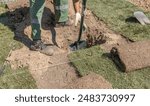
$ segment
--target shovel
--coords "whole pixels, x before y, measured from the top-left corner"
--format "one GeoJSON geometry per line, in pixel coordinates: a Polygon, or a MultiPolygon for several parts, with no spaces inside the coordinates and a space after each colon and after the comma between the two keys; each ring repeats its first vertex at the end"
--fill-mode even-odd
{"type": "Polygon", "coordinates": [[[134,15],[139,22],[143,25],[150,24],[150,20],[148,18],[143,12],[139,11],[135,12],[134,11],[134,15]]]}
{"type": "Polygon", "coordinates": [[[78,39],[77,41],[70,45],[70,49],[71,51],[75,51],[81,49],[83,49],[87,47],[87,42],[85,40],[81,40],[82,35],[84,28],[84,19],[85,15],[86,5],[87,0],[82,0],[82,9],[81,18],[80,29],[78,39]]]}

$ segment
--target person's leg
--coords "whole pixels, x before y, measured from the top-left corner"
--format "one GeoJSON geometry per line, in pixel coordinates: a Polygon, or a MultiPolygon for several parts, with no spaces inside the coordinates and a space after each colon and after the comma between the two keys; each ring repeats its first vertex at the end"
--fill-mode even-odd
{"type": "Polygon", "coordinates": [[[41,21],[44,9],[45,4],[45,0],[30,0],[30,16],[31,20],[32,32],[32,39],[35,40],[41,40],[41,21]]]}
{"type": "Polygon", "coordinates": [[[69,5],[68,4],[68,0],[54,0],[55,16],[56,23],[57,22],[64,22],[68,20],[68,11],[69,5]]]}
{"type": "Polygon", "coordinates": [[[75,13],[80,13],[80,4],[79,0],[73,0],[75,11],[75,13]]]}
{"type": "Polygon", "coordinates": [[[79,21],[81,20],[80,7],[80,0],[73,0],[74,7],[76,15],[75,22],[75,26],[77,26],[79,21]]]}
{"type": "Polygon", "coordinates": [[[69,7],[68,0],[54,0],[55,15],[55,20],[56,24],[55,22],[56,26],[56,27],[63,26],[69,26],[73,24],[73,23],[68,17],[69,8],[68,10],[69,7]]]}
{"type": "Polygon", "coordinates": [[[46,47],[42,41],[41,40],[41,22],[44,9],[45,4],[45,0],[30,0],[30,17],[31,21],[32,33],[31,38],[32,36],[33,42],[30,48],[32,50],[41,50],[45,48],[46,48],[46,47]]]}
{"type": "Polygon", "coordinates": [[[30,0],[30,16],[31,20],[32,34],[33,43],[31,45],[30,50],[39,51],[44,54],[51,56],[52,56],[54,51],[53,50],[51,47],[47,47],[41,40],[41,22],[44,9],[45,5],[45,0],[30,0]]]}

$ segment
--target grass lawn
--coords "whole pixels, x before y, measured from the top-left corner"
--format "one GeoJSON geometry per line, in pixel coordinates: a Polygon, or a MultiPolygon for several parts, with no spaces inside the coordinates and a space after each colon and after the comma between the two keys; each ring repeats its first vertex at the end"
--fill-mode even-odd
{"type": "Polygon", "coordinates": [[[6,6],[0,3],[0,14],[4,12],[5,11],[7,10],[4,8],[6,6]]]}
{"type": "MultiPolygon", "coordinates": [[[[132,4],[126,0],[88,0],[88,9],[89,7],[91,11],[105,23],[106,23],[109,28],[122,35],[134,41],[144,40],[146,39],[150,39],[150,25],[143,26],[135,21],[132,17],[133,17],[133,13],[136,11],[140,11],[139,10],[144,12],[144,10],[142,10],[136,6],[132,4]]],[[[147,13],[145,12],[148,17],[150,18],[150,13],[147,13]]]]}
{"type": "Polygon", "coordinates": [[[125,73],[120,71],[115,65],[111,59],[107,56],[106,55],[105,51],[104,51],[99,47],[101,46],[98,46],[87,49],[81,50],[80,50],[77,52],[72,53],[69,57],[72,62],[72,63],[75,67],[81,76],[83,76],[89,73],[90,72],[94,72],[101,75],[102,76],[112,84],[113,88],[119,88],[123,89],[130,88],[150,88],[150,68],[139,70],[129,73],[125,73]],[[78,61],[73,61],[77,59],[82,59],[78,61]]]}
{"type": "MultiPolygon", "coordinates": [[[[3,73],[4,74],[0,74],[0,88],[21,88],[19,89],[24,88],[36,88],[35,80],[33,78],[27,69],[27,68],[18,69],[16,70],[12,70],[9,65],[6,65],[5,69],[3,73]]],[[[1,69],[5,61],[5,59],[8,55],[10,51],[10,50],[14,49],[13,50],[21,47],[21,43],[17,42],[18,41],[13,40],[13,37],[14,33],[6,26],[5,26],[1,23],[0,24],[0,67],[1,69]]],[[[0,22],[3,22],[6,21],[7,23],[7,19],[6,15],[1,15],[5,10],[2,5],[1,7],[0,5],[0,22]]]]}
{"type": "MultiPolygon", "coordinates": [[[[69,57],[75,67],[81,76],[83,76],[90,72],[94,72],[102,76],[111,83],[112,83],[113,88],[124,88],[122,89],[129,88],[149,88],[150,90],[150,68],[139,70],[129,73],[125,73],[120,71],[116,66],[112,60],[107,56],[105,55],[108,54],[99,47],[101,46],[96,46],[98,47],[93,47],[88,49],[82,50],[80,50],[71,54],[70,55],[69,57]],[[83,59],[78,61],[73,61],[77,59],[83,59]]],[[[145,26],[143,26],[136,22],[132,22],[133,18],[131,18],[133,15],[134,11],[142,10],[130,3],[125,0],[88,0],[88,8],[90,8],[93,13],[101,20],[111,29],[117,33],[118,33],[134,41],[149,39],[150,39],[150,27],[149,25],[145,26]]],[[[149,17],[150,17],[150,13],[146,13],[149,17]]]]}

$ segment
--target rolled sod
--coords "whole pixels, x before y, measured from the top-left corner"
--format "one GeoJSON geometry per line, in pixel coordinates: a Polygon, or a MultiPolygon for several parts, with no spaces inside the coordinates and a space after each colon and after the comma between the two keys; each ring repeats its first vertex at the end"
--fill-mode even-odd
{"type": "Polygon", "coordinates": [[[119,61],[123,67],[122,67],[125,72],[129,72],[140,69],[150,67],[150,40],[146,40],[144,41],[140,41],[132,43],[125,45],[121,45],[115,48],[116,50],[113,50],[114,48],[112,49],[111,53],[114,55],[112,56],[117,55],[119,60],[119,61]]]}

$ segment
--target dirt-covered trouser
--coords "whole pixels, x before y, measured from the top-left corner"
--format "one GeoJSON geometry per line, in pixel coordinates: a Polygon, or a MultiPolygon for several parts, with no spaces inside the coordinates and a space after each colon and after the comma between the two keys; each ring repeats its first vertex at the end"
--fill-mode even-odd
{"type": "MultiPolygon", "coordinates": [[[[32,39],[34,40],[41,39],[41,21],[44,9],[45,4],[45,0],[30,0],[30,14],[31,18],[32,34],[32,39]]],[[[56,22],[63,22],[68,20],[68,0],[54,0],[55,14],[56,22]]]]}

